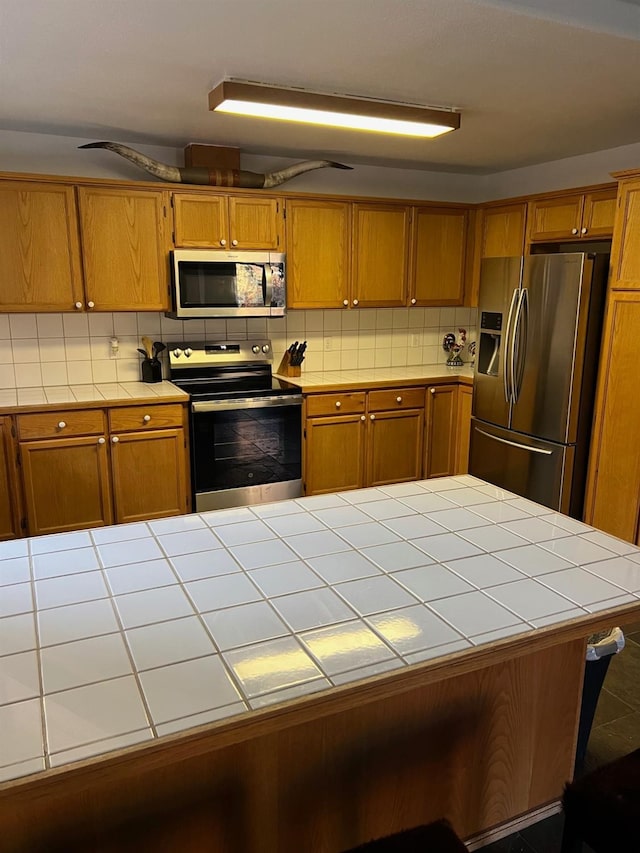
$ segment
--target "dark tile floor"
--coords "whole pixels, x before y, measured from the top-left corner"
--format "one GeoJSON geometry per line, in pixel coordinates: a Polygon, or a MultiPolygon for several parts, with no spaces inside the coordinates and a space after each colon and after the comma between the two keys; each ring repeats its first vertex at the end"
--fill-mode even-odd
{"type": "MultiPolygon", "coordinates": [[[[626,648],[611,661],[600,696],[588,745],[584,772],[588,772],[603,764],[627,754],[640,747],[640,623],[621,627],[625,635],[626,648]]],[[[522,831],[483,848],[481,853],[560,853],[563,822],[563,815],[557,814],[522,831]]],[[[584,853],[590,853],[590,849],[585,844],[584,853]]]]}

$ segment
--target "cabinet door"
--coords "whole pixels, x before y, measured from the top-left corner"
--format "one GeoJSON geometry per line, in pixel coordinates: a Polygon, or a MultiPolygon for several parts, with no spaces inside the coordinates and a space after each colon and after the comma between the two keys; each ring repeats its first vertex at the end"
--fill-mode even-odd
{"type": "Polygon", "coordinates": [[[0,311],[65,311],[74,309],[76,302],[83,302],[83,298],[76,206],[73,187],[61,184],[2,181],[0,187],[0,311]]]}
{"type": "Polygon", "coordinates": [[[157,311],[168,310],[169,304],[168,274],[169,270],[168,255],[169,244],[166,238],[165,219],[167,196],[163,191],[122,189],[80,188],[79,193],[82,251],[85,276],[85,289],[88,307],[106,311],[157,311]]]}
{"type": "Polygon", "coordinates": [[[230,243],[232,249],[253,250],[253,249],[282,250],[281,239],[282,224],[281,201],[274,197],[265,197],[257,198],[253,197],[231,196],[229,200],[229,217],[230,225],[229,229],[230,243]]]}
{"type": "Polygon", "coordinates": [[[364,487],[364,446],[366,427],[363,415],[307,418],[305,429],[304,478],[306,495],[319,494],[364,487]]]}
{"type": "Polygon", "coordinates": [[[587,238],[612,236],[615,218],[617,193],[617,189],[610,189],[585,194],[583,217],[581,229],[581,236],[587,238]]]}
{"type": "Polygon", "coordinates": [[[640,398],[637,392],[638,379],[637,364],[628,354],[634,352],[640,333],[640,293],[613,293],[611,297],[607,312],[600,367],[585,509],[585,521],[613,535],[632,542],[636,542],[640,502],[640,398]]]}
{"type": "Polygon", "coordinates": [[[461,385],[458,388],[457,436],[456,445],[456,463],[455,470],[457,474],[463,474],[468,473],[471,421],[472,401],[473,391],[472,387],[461,385]]]}
{"type": "Polygon", "coordinates": [[[172,199],[174,218],[174,246],[179,247],[196,247],[228,249],[229,232],[228,211],[228,198],[224,195],[210,196],[202,194],[174,193],[172,199]]]}
{"type": "Polygon", "coordinates": [[[411,303],[424,306],[439,305],[462,305],[464,300],[464,279],[466,236],[468,221],[467,211],[452,209],[425,209],[417,208],[414,212],[413,235],[413,250],[411,303]]]}
{"type": "Polygon", "coordinates": [[[187,511],[187,460],[184,429],[180,428],[143,432],[119,433],[111,437],[111,458],[116,522],[123,523],[182,514],[187,511]]]}
{"type": "Polygon", "coordinates": [[[348,304],[349,288],[351,211],[349,203],[308,200],[286,199],[287,292],[287,304],[289,308],[341,308],[348,304]]]}
{"type": "Polygon", "coordinates": [[[529,240],[538,241],[572,238],[579,236],[582,219],[584,196],[579,195],[543,199],[530,202],[528,210],[529,232],[529,240]]]}
{"type": "Polygon", "coordinates": [[[376,486],[419,479],[422,474],[423,441],[424,429],[424,411],[416,410],[381,412],[368,415],[367,458],[365,485],[376,486]]]}
{"type": "Polygon", "coordinates": [[[351,293],[353,306],[368,307],[387,307],[404,306],[407,301],[407,275],[409,208],[380,205],[353,204],[353,273],[351,293]]]}
{"type": "Polygon", "coordinates": [[[489,208],[482,211],[481,241],[480,254],[481,258],[498,257],[520,257],[524,252],[525,228],[527,207],[525,203],[489,208]]]}
{"type": "Polygon", "coordinates": [[[614,237],[612,243],[611,270],[611,288],[616,289],[640,289],[640,179],[624,181],[620,184],[619,197],[616,214],[614,237]]]}
{"type": "Polygon", "coordinates": [[[457,385],[431,386],[427,394],[426,409],[426,426],[425,477],[433,477],[451,475],[455,473],[456,465],[457,407],[457,385]]]}
{"type": "Polygon", "coordinates": [[[112,523],[112,512],[106,444],[104,437],[84,437],[23,442],[19,445],[23,472],[23,482],[29,535],[52,533],[105,525],[112,523]]]}
{"type": "Polygon", "coordinates": [[[0,417],[0,540],[12,539],[21,536],[19,501],[17,481],[15,465],[16,451],[11,432],[11,419],[7,417],[0,417]]]}

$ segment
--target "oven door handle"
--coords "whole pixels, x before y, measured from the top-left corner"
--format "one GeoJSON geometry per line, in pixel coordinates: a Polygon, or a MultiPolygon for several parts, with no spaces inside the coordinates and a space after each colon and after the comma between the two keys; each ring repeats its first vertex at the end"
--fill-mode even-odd
{"type": "Polygon", "coordinates": [[[207,413],[223,411],[230,411],[261,408],[267,408],[289,406],[302,406],[302,395],[288,395],[286,396],[279,396],[255,398],[250,398],[222,401],[208,401],[192,402],[191,407],[192,413],[207,413]]]}

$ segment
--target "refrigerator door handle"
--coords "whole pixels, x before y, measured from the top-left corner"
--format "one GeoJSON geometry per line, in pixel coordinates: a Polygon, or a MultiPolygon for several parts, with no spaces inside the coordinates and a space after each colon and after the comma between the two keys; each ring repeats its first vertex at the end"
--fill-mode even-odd
{"type": "Polygon", "coordinates": [[[535,453],[548,456],[552,455],[552,451],[534,447],[511,441],[491,434],[475,426],[476,431],[486,437],[504,444],[535,453]]]}
{"type": "Polygon", "coordinates": [[[518,401],[524,370],[526,354],[528,325],[528,291],[525,287],[520,292],[515,316],[511,354],[512,401],[515,405],[518,401]]]}
{"type": "Polygon", "coordinates": [[[506,327],[503,340],[503,377],[505,400],[508,404],[512,402],[512,378],[509,372],[510,364],[510,350],[511,352],[510,340],[512,321],[515,304],[518,297],[519,289],[515,288],[513,292],[510,305],[506,327]]]}

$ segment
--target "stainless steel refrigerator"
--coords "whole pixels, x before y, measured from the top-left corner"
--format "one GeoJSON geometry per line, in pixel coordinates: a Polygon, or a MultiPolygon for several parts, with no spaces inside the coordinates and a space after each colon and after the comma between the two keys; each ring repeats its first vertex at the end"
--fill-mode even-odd
{"type": "Polygon", "coordinates": [[[493,258],[482,261],[479,297],[479,335],[475,368],[469,469],[472,474],[525,497],[578,518],[582,516],[586,474],[609,257],[605,254],[572,253],[539,255],[522,258],[493,258]]]}

